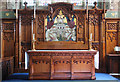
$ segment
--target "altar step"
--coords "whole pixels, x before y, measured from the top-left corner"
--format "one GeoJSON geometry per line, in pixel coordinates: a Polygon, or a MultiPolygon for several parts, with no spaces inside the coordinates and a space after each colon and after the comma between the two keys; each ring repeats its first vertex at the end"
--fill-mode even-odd
{"type": "Polygon", "coordinates": [[[108,74],[104,73],[95,73],[96,79],[97,80],[29,80],[29,73],[15,73],[13,74],[6,79],[8,80],[4,80],[1,82],[119,82],[120,80],[108,74]]]}

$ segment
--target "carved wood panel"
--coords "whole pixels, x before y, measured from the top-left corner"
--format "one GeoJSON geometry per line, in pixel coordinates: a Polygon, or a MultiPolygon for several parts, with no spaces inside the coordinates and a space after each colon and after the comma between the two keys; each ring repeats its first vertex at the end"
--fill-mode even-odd
{"type": "Polygon", "coordinates": [[[14,40],[15,36],[14,34],[15,28],[15,22],[5,21],[6,22],[3,21],[2,25],[3,35],[3,39],[2,37],[3,43],[3,48],[2,46],[3,50],[4,55],[3,53],[4,56],[3,57],[15,56],[14,55],[14,42],[15,38],[14,40]]]}
{"type": "Polygon", "coordinates": [[[81,43],[85,43],[85,27],[86,29],[85,24],[85,19],[86,19],[85,15],[85,11],[81,11],[81,13],[80,11],[78,15],[77,13],[78,20],[77,18],[77,26],[78,30],[77,34],[78,36],[77,35],[77,40],[83,42],[81,43]]]}
{"type": "Polygon", "coordinates": [[[97,26],[99,23],[99,15],[95,13],[96,14],[89,14],[89,24],[92,26],[97,26]]]}
{"type": "Polygon", "coordinates": [[[51,61],[50,60],[50,56],[35,56],[37,57],[33,57],[32,62],[33,66],[32,66],[34,74],[35,72],[36,74],[41,72],[48,73],[50,72],[50,65],[51,61]],[[39,68],[39,69],[38,70],[38,68],[39,68]]]}
{"type": "Polygon", "coordinates": [[[3,23],[4,25],[3,30],[14,30],[14,26],[13,28],[14,24],[15,23],[3,23]]]}
{"type": "Polygon", "coordinates": [[[58,55],[59,59],[57,59],[57,56],[53,58],[54,66],[55,69],[54,72],[70,72],[70,62],[71,64],[70,60],[71,62],[70,57],[67,57],[67,56],[63,58],[59,56],[58,55]]]}
{"type": "Polygon", "coordinates": [[[32,37],[31,38],[32,32],[32,24],[34,27],[34,23],[32,22],[33,18],[33,11],[29,9],[25,9],[27,8],[20,10],[18,11],[19,15],[19,19],[18,17],[19,21],[19,50],[20,48],[19,53],[19,61],[21,64],[20,68],[21,67],[24,68],[25,64],[24,66],[25,62],[24,64],[25,60],[25,51],[30,50],[31,49],[31,45],[32,37]]]}
{"type": "Polygon", "coordinates": [[[73,10],[72,6],[71,4],[61,3],[54,3],[56,4],[52,4],[48,6],[48,10],[37,10],[36,13],[36,30],[35,28],[36,36],[36,49],[88,49],[88,37],[87,39],[88,35],[87,33],[88,27],[87,28],[85,24],[86,24],[86,19],[85,10],[73,10]],[[46,41],[46,20],[48,15],[51,18],[49,19],[54,19],[54,17],[56,17],[59,13],[60,9],[61,10],[64,16],[69,18],[66,18],[72,20],[71,16],[72,18],[73,14],[75,18],[73,19],[76,20],[76,30],[75,30],[76,32],[75,37],[76,35],[76,40],[74,41],[70,40],[72,41],[46,41]],[[52,12],[51,10],[52,8],[52,12]]]}
{"type": "Polygon", "coordinates": [[[36,21],[37,19],[37,25],[36,29],[37,27],[36,32],[37,38],[35,39],[39,42],[43,41],[42,42],[44,41],[44,15],[40,13],[41,14],[38,14],[36,21]]]}
{"type": "Polygon", "coordinates": [[[31,25],[33,17],[30,15],[26,14],[22,14],[21,17],[21,25],[26,26],[27,25],[31,25]]]}
{"type": "Polygon", "coordinates": [[[100,31],[100,24],[99,26],[100,22],[100,15],[96,13],[92,14],[89,14],[89,36],[92,32],[92,40],[95,41],[99,41],[99,37],[100,33],[99,35],[100,31]]]}
{"type": "Polygon", "coordinates": [[[5,80],[9,75],[13,74],[14,70],[14,57],[12,56],[10,57],[5,57],[0,59],[0,69],[2,73],[1,76],[2,74],[2,80],[5,80]]]}
{"type": "Polygon", "coordinates": [[[99,51],[100,47],[99,45],[99,41],[95,42],[92,42],[92,49],[97,50],[99,51]]]}
{"type": "Polygon", "coordinates": [[[117,30],[117,23],[107,23],[108,25],[106,29],[109,30],[117,30]]]}
{"type": "Polygon", "coordinates": [[[114,47],[117,45],[118,35],[117,28],[118,30],[118,25],[117,21],[113,22],[106,22],[106,54],[115,53],[114,51],[114,47]]]}
{"type": "Polygon", "coordinates": [[[30,66],[29,76],[30,74],[29,78],[32,79],[95,79],[95,75],[93,74],[95,74],[94,61],[94,56],[96,53],[96,51],[67,51],[68,50],[62,51],[51,51],[43,50],[45,51],[40,50],[42,51],[28,51],[28,53],[30,60],[29,66],[30,66]]]}

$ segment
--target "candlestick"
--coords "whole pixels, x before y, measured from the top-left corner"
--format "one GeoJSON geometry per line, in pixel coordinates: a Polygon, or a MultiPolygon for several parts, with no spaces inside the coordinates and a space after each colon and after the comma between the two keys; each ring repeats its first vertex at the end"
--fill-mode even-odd
{"type": "Polygon", "coordinates": [[[33,34],[33,40],[32,41],[33,45],[33,49],[31,50],[35,50],[35,40],[36,42],[35,38],[35,34],[33,34]]]}
{"type": "Polygon", "coordinates": [[[33,34],[33,40],[35,40],[35,34],[33,34]]]}
{"type": "Polygon", "coordinates": [[[92,42],[92,32],[90,35],[90,39],[92,42]]]}
{"type": "Polygon", "coordinates": [[[32,18],[32,36],[33,34],[33,16],[32,18]]]}
{"type": "Polygon", "coordinates": [[[92,50],[92,33],[90,34],[89,45],[89,49],[92,50]]]}

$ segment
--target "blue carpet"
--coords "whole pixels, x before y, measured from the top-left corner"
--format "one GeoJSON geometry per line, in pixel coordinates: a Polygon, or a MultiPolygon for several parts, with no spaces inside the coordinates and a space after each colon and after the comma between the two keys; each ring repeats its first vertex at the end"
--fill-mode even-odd
{"type": "Polygon", "coordinates": [[[109,75],[110,74],[102,73],[95,73],[96,79],[97,80],[28,80],[29,74],[30,73],[15,73],[11,75],[6,79],[8,80],[4,80],[1,82],[120,82],[120,80],[118,80],[118,79],[114,77],[109,75]]]}

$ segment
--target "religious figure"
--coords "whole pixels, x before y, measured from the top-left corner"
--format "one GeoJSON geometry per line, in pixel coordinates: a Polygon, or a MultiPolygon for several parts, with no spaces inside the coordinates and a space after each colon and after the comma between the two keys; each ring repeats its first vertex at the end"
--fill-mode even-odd
{"type": "Polygon", "coordinates": [[[64,15],[63,14],[61,10],[59,12],[59,15],[55,16],[52,20],[49,15],[48,17],[47,15],[47,19],[46,34],[46,41],[75,41],[76,39],[76,28],[74,20],[75,19],[73,14],[71,19],[70,21],[69,17],[67,17],[64,15]]]}

